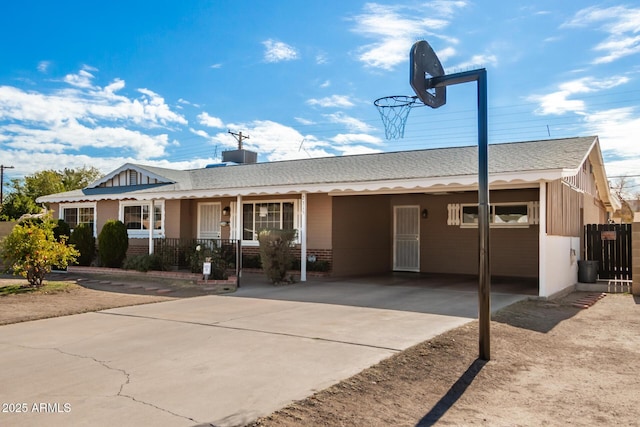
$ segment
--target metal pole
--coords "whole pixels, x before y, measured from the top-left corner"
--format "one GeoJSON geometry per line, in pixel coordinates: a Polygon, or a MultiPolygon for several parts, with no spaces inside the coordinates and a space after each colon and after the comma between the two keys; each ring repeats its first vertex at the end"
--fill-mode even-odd
{"type": "Polygon", "coordinates": [[[490,357],[490,290],[491,286],[490,280],[489,225],[489,206],[488,163],[488,118],[487,95],[487,82],[486,69],[480,69],[434,77],[427,80],[426,88],[432,88],[441,87],[473,81],[477,81],[478,129],[478,150],[479,158],[478,181],[478,220],[479,242],[479,285],[478,289],[479,307],[479,359],[489,361],[490,357]]]}
{"type": "Polygon", "coordinates": [[[479,234],[479,289],[478,293],[479,299],[479,358],[486,361],[490,360],[490,320],[491,315],[490,304],[490,263],[489,224],[490,215],[489,208],[488,155],[488,128],[487,95],[487,81],[486,70],[482,69],[478,74],[477,86],[478,98],[478,157],[479,161],[478,170],[478,206],[479,222],[478,226],[479,234]]]}

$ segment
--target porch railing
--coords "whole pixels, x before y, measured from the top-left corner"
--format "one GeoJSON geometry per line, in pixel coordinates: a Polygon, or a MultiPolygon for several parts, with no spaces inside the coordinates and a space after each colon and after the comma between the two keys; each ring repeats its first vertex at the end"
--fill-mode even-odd
{"type": "Polygon", "coordinates": [[[214,239],[168,238],[154,238],[154,253],[162,256],[165,263],[179,269],[190,268],[189,257],[193,255],[197,247],[213,249],[215,248],[219,249],[221,255],[227,262],[229,266],[235,266],[237,257],[237,240],[233,239],[214,239]]]}

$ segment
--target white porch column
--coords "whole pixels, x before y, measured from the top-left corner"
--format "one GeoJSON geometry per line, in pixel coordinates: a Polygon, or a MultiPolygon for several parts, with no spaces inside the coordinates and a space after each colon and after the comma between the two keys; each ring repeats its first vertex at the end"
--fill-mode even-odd
{"type": "Polygon", "coordinates": [[[155,217],[154,200],[152,199],[150,200],[149,223],[149,253],[150,255],[154,253],[154,247],[153,236],[155,224],[155,217]]]}
{"type": "Polygon", "coordinates": [[[300,231],[301,253],[301,275],[300,279],[302,283],[307,280],[307,268],[306,264],[307,256],[307,193],[303,192],[301,195],[301,199],[300,208],[301,212],[300,221],[300,231]]]}
{"type": "Polygon", "coordinates": [[[547,247],[546,218],[547,214],[546,203],[546,182],[541,182],[539,189],[539,296],[547,296],[546,287],[547,275],[546,245],[547,247]]]}

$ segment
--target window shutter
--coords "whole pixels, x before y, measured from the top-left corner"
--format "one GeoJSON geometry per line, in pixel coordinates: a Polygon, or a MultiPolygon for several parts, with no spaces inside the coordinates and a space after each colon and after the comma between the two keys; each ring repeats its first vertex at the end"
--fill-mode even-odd
{"type": "Polygon", "coordinates": [[[448,213],[447,225],[451,225],[455,226],[460,225],[460,204],[449,204],[447,205],[448,213]]]}

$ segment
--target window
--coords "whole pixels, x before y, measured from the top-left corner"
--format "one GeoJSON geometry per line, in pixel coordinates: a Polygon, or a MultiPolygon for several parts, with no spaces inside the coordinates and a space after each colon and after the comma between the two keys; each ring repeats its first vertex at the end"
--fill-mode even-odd
{"type": "Polygon", "coordinates": [[[86,224],[93,230],[95,235],[95,204],[62,204],[60,208],[59,218],[64,220],[69,226],[72,231],[80,224],[86,224]]]}
{"type": "Polygon", "coordinates": [[[121,202],[120,213],[120,219],[124,224],[130,237],[148,237],[150,227],[153,227],[154,232],[154,236],[159,236],[163,235],[164,227],[163,213],[164,209],[164,202],[155,202],[153,216],[150,216],[151,204],[144,202],[121,202]]]}
{"type": "MultiPolygon", "coordinates": [[[[531,215],[529,211],[530,205],[537,205],[535,202],[533,203],[499,203],[490,205],[490,225],[493,227],[528,227],[530,223],[530,217],[531,215]]],[[[462,227],[477,227],[478,223],[478,207],[475,203],[474,205],[461,205],[461,219],[460,223],[462,227]]],[[[533,224],[539,223],[534,219],[533,224]]],[[[455,222],[448,221],[453,225],[455,222]]]]}
{"type": "Polygon", "coordinates": [[[266,202],[244,203],[242,216],[243,220],[243,232],[242,236],[243,240],[252,240],[257,241],[259,231],[265,229],[295,229],[294,202],[286,201],[288,202],[266,202]]]}

